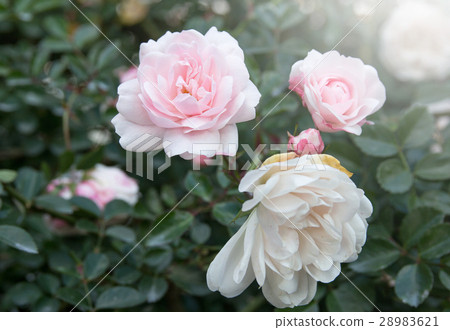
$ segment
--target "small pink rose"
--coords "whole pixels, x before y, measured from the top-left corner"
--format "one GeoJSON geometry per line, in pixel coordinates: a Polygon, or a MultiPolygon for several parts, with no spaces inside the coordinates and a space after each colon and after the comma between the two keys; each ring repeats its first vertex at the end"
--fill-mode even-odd
{"type": "Polygon", "coordinates": [[[233,155],[237,152],[235,147],[238,143],[237,123],[248,121],[255,118],[255,107],[259,102],[260,94],[257,88],[249,79],[249,73],[245,65],[243,52],[234,38],[226,32],[219,32],[214,26],[204,35],[194,30],[189,30],[174,33],[168,32],[156,41],[152,40],[141,44],[139,56],[140,61],[137,78],[125,81],[118,88],[119,98],[117,104],[118,114],[112,120],[123,148],[132,151],[137,142],[141,137],[139,151],[148,151],[164,148],[167,155],[172,156],[179,155],[186,159],[191,159],[199,153],[196,149],[208,149],[207,158],[216,154],[233,155]],[[203,148],[194,148],[195,145],[208,145],[203,148]],[[147,141],[141,140],[147,136],[147,141]]]}
{"type": "Polygon", "coordinates": [[[385,87],[379,79],[376,69],[363,63],[360,59],[340,55],[336,50],[323,54],[312,50],[305,59],[297,62],[292,67],[289,82],[289,88],[299,94],[303,100],[303,104],[307,107],[318,129],[324,132],[346,131],[357,135],[361,134],[361,126],[368,122],[366,117],[378,111],[383,105],[386,99],[385,87]]]}
{"type": "Polygon", "coordinates": [[[312,154],[320,154],[324,149],[324,144],[319,131],[315,129],[310,128],[301,132],[298,136],[294,136],[289,133],[288,150],[293,151],[299,155],[312,154]]]}

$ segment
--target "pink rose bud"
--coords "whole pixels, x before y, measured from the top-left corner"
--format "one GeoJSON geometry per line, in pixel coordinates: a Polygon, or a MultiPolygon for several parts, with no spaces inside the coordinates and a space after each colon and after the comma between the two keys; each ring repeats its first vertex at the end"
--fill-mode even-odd
{"type": "Polygon", "coordinates": [[[288,150],[293,151],[299,155],[312,154],[320,154],[324,149],[324,145],[319,131],[315,129],[310,128],[301,132],[299,135],[295,136],[291,135],[288,131],[289,138],[288,145],[288,150]]]}

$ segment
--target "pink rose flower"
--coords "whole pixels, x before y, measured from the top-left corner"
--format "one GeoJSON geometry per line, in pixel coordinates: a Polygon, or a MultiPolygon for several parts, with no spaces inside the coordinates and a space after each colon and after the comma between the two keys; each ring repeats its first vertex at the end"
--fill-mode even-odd
{"type": "Polygon", "coordinates": [[[236,148],[228,148],[227,144],[237,146],[238,140],[237,123],[248,121],[255,118],[255,106],[259,103],[260,93],[250,80],[248,71],[244,63],[244,55],[236,40],[226,32],[219,32],[214,26],[205,35],[193,30],[172,33],[168,32],[156,41],[152,40],[140,45],[140,63],[137,78],[126,81],[119,86],[118,91],[119,97],[117,107],[119,113],[112,121],[124,149],[133,150],[132,143],[146,134],[156,138],[154,146],[150,143],[140,152],[164,148],[167,155],[172,156],[179,155],[188,160],[201,153],[210,158],[216,154],[231,155],[236,154],[236,148]],[[208,151],[199,153],[193,150],[193,144],[209,144],[208,151]]]}
{"type": "Polygon", "coordinates": [[[103,195],[102,199],[112,195],[108,202],[114,199],[119,199],[124,201],[131,205],[135,205],[138,201],[139,189],[137,182],[120,169],[115,167],[109,167],[98,163],[95,168],[89,173],[91,180],[95,182],[103,195]]]}
{"type": "Polygon", "coordinates": [[[133,66],[128,69],[127,70],[120,73],[119,74],[119,78],[121,83],[125,82],[129,80],[137,78],[137,75],[138,71],[136,67],[133,66]]]}
{"type": "Polygon", "coordinates": [[[92,179],[81,182],[77,187],[75,192],[77,196],[81,196],[90,199],[97,204],[100,209],[104,208],[106,204],[114,199],[114,191],[110,189],[106,189],[99,184],[99,183],[92,179]]]}
{"type": "Polygon", "coordinates": [[[301,132],[298,136],[294,136],[289,133],[288,150],[293,151],[299,155],[312,154],[320,154],[324,149],[324,144],[319,131],[315,129],[310,128],[301,132]]]}
{"type": "Polygon", "coordinates": [[[378,111],[383,105],[386,99],[385,87],[379,79],[376,69],[363,63],[360,59],[342,56],[336,50],[323,54],[312,50],[305,59],[297,62],[292,67],[289,82],[289,88],[299,94],[303,100],[303,104],[307,107],[318,129],[324,132],[346,131],[357,135],[361,134],[361,126],[367,122],[366,117],[378,111]]]}
{"type": "Polygon", "coordinates": [[[88,179],[79,183],[74,191],[76,195],[88,198],[95,202],[100,209],[104,209],[105,205],[114,199],[119,199],[124,201],[131,205],[135,205],[138,199],[139,189],[137,182],[133,179],[129,177],[121,170],[117,168],[105,166],[101,164],[97,164],[95,168],[88,173],[88,179]]]}
{"type": "Polygon", "coordinates": [[[125,172],[118,168],[105,166],[101,164],[97,164],[93,169],[86,172],[76,171],[53,180],[46,187],[47,192],[57,195],[65,199],[69,199],[75,196],[80,196],[88,198],[95,202],[100,209],[104,208],[106,204],[114,199],[119,199],[124,201],[133,206],[137,203],[139,194],[139,187],[136,181],[128,176],[125,172]]]}

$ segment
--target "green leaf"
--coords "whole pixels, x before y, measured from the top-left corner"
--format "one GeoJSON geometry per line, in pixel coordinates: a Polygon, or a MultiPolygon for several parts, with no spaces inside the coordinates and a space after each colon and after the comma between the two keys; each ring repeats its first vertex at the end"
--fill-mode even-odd
{"type": "Polygon", "coordinates": [[[400,235],[401,239],[404,244],[405,248],[409,248],[414,245],[418,243],[420,239],[426,232],[429,229],[435,225],[443,222],[444,218],[444,214],[434,209],[430,208],[423,207],[411,211],[402,221],[400,228],[400,235]]]}
{"type": "Polygon", "coordinates": [[[50,253],[48,259],[49,267],[53,270],[61,273],[70,274],[75,274],[75,263],[69,254],[63,251],[56,251],[50,253]]]}
{"type": "Polygon", "coordinates": [[[435,190],[431,190],[426,192],[421,196],[420,201],[421,205],[434,208],[437,209],[446,214],[450,214],[450,194],[447,193],[443,191],[435,190]]]}
{"type": "Polygon", "coordinates": [[[0,225],[0,241],[10,246],[22,251],[29,253],[37,254],[38,250],[36,245],[31,235],[21,228],[19,227],[8,225],[0,225]]]}
{"type": "Polygon", "coordinates": [[[422,146],[429,142],[431,140],[434,129],[433,128],[433,116],[429,113],[425,107],[415,107],[405,112],[399,123],[397,134],[401,146],[405,148],[414,148],[422,146]]]}
{"type": "Polygon", "coordinates": [[[73,211],[71,203],[67,200],[59,196],[48,194],[44,195],[42,195],[37,197],[35,200],[35,205],[42,209],[57,212],[63,214],[69,214],[73,213],[73,211]]]}
{"type": "Polygon", "coordinates": [[[449,253],[450,253],[450,223],[443,223],[445,224],[440,224],[433,227],[429,230],[425,234],[420,241],[418,246],[420,255],[422,258],[429,259],[439,258],[449,253]]]}
{"type": "Polygon", "coordinates": [[[117,200],[113,200],[107,204],[106,205],[104,209],[104,219],[108,221],[109,220],[117,216],[129,216],[132,212],[132,206],[126,202],[125,201],[116,199],[117,200]]]}
{"type": "Polygon", "coordinates": [[[104,254],[100,253],[89,253],[85,259],[83,265],[84,274],[87,279],[90,280],[94,279],[104,274],[107,269],[109,265],[109,261],[108,257],[104,254]]]}
{"type": "Polygon", "coordinates": [[[147,192],[146,196],[145,197],[145,202],[150,211],[156,214],[160,214],[162,213],[164,209],[160,199],[158,193],[155,188],[150,188],[147,192]]]}
{"type": "Polygon", "coordinates": [[[164,278],[158,277],[152,277],[146,276],[140,281],[139,286],[139,291],[145,295],[148,303],[153,303],[159,301],[166,293],[168,289],[168,282],[164,278]]]}
{"type": "Polygon", "coordinates": [[[357,272],[363,273],[372,272],[378,271],[386,268],[390,265],[397,261],[400,256],[400,252],[394,244],[387,240],[383,239],[370,239],[363,248],[361,253],[356,261],[350,264],[350,268],[357,272]]]}
{"type": "Polygon", "coordinates": [[[57,299],[45,297],[41,297],[36,303],[33,307],[32,310],[34,312],[58,312],[61,304],[60,303],[57,299]]]}
{"type": "Polygon", "coordinates": [[[201,198],[205,201],[210,202],[212,198],[213,187],[209,179],[203,174],[196,172],[190,171],[185,178],[184,183],[187,190],[190,190],[196,187],[192,192],[192,194],[201,198]]]}
{"type": "MultiPolygon", "coordinates": [[[[347,282],[338,287],[337,289],[333,290],[327,295],[326,299],[326,303],[327,311],[332,312],[365,312],[372,311],[374,307],[373,306],[370,301],[365,298],[353,285],[347,282]]],[[[372,302],[375,296],[373,288],[368,285],[360,285],[358,282],[357,286],[372,302]]]]}
{"type": "Polygon", "coordinates": [[[419,306],[428,296],[433,286],[433,273],[427,265],[423,264],[414,264],[405,266],[398,272],[395,282],[395,293],[402,301],[404,303],[414,307],[419,306]]]}
{"type": "Polygon", "coordinates": [[[351,145],[346,141],[331,141],[333,142],[327,145],[326,153],[333,156],[339,160],[342,166],[343,166],[347,169],[352,172],[360,172],[362,159],[360,150],[358,148],[351,145]]]}
{"type": "Polygon", "coordinates": [[[148,252],[146,257],[144,261],[146,265],[150,267],[154,273],[160,273],[166,269],[171,263],[173,258],[173,252],[169,246],[162,246],[164,247],[153,248],[148,252]]]}
{"type": "Polygon", "coordinates": [[[211,227],[208,225],[204,223],[196,223],[191,227],[190,236],[193,241],[199,244],[204,244],[209,238],[211,234],[211,227]]]}
{"type": "Polygon", "coordinates": [[[118,46],[109,44],[107,46],[103,48],[98,57],[96,65],[98,70],[102,69],[106,67],[111,64],[111,63],[114,59],[119,53],[115,46],[118,46]]]}
{"type": "Polygon", "coordinates": [[[44,188],[46,181],[43,173],[30,168],[21,168],[18,172],[17,178],[15,182],[15,185],[17,189],[26,199],[30,200],[34,197],[44,188]]]}
{"type": "Polygon", "coordinates": [[[133,288],[121,286],[118,286],[105,290],[99,297],[96,302],[96,309],[112,309],[127,308],[136,306],[141,304],[147,300],[145,296],[133,288]]]}
{"type": "Polygon", "coordinates": [[[4,183],[8,183],[12,182],[16,179],[17,175],[17,172],[13,170],[6,169],[2,169],[1,171],[0,169],[0,182],[4,183]]]}
{"type": "Polygon", "coordinates": [[[394,212],[392,208],[388,207],[384,207],[376,217],[373,222],[371,222],[368,228],[367,235],[372,238],[382,238],[389,239],[393,233],[394,227],[394,212]]]}
{"type": "Polygon", "coordinates": [[[136,235],[133,230],[127,227],[118,225],[117,226],[113,226],[108,228],[105,233],[106,235],[107,236],[120,240],[126,243],[135,243],[136,241],[136,235]]]}
{"type": "Polygon", "coordinates": [[[83,170],[91,169],[93,167],[98,163],[100,163],[103,157],[103,149],[104,148],[100,147],[91,152],[86,154],[83,156],[81,158],[77,163],[77,168],[83,170]]]}
{"type": "Polygon", "coordinates": [[[114,270],[113,277],[112,277],[116,283],[124,285],[133,284],[142,276],[141,272],[134,268],[127,265],[121,265],[116,269],[114,270]]]}
{"type": "Polygon", "coordinates": [[[73,152],[69,150],[67,150],[59,156],[58,163],[59,171],[64,173],[65,172],[69,169],[74,162],[74,160],[75,156],[73,152]]]}
{"type": "Polygon", "coordinates": [[[48,294],[52,295],[56,294],[56,293],[60,286],[60,282],[59,279],[55,275],[46,273],[39,273],[37,277],[37,282],[44,292],[48,293],[48,294]]]}
{"type": "Polygon", "coordinates": [[[98,38],[99,34],[99,33],[93,26],[89,24],[85,24],[78,27],[74,34],[73,39],[73,41],[76,47],[81,49],[98,38]]]}
{"type": "Polygon", "coordinates": [[[42,293],[39,289],[37,285],[32,283],[21,282],[12,287],[8,293],[12,296],[13,303],[19,306],[23,306],[30,305],[34,303],[41,297],[42,293]]]}
{"type": "Polygon", "coordinates": [[[444,270],[440,270],[439,274],[439,278],[442,284],[449,290],[450,290],[450,277],[449,273],[445,272],[444,270]]]}
{"type": "Polygon", "coordinates": [[[415,174],[420,178],[425,180],[429,180],[440,181],[450,179],[450,154],[431,154],[426,156],[418,162],[415,168],[415,174]]]}
{"type": "Polygon", "coordinates": [[[99,229],[95,222],[94,222],[91,220],[82,219],[77,221],[76,220],[75,227],[78,229],[85,232],[92,233],[98,233],[99,229]]]}
{"type": "Polygon", "coordinates": [[[67,20],[63,17],[57,16],[51,16],[49,15],[44,18],[43,22],[43,26],[48,34],[61,39],[67,39],[68,37],[68,24],[67,20]]]}
{"type": "Polygon", "coordinates": [[[222,202],[214,205],[212,213],[214,218],[220,223],[225,226],[228,226],[232,224],[232,220],[234,219],[241,209],[241,205],[239,203],[235,202],[222,202]]]}
{"type": "Polygon", "coordinates": [[[395,155],[398,151],[396,143],[396,139],[394,133],[386,127],[381,124],[377,123],[376,125],[365,125],[361,135],[359,136],[352,136],[354,143],[359,147],[361,151],[370,156],[381,157],[387,157],[395,155]]]}
{"type": "Polygon", "coordinates": [[[185,291],[189,294],[196,296],[203,296],[208,294],[211,292],[208,288],[206,284],[205,279],[206,274],[195,267],[191,266],[185,266],[175,265],[170,268],[169,279],[177,286],[185,291]]]}
{"type": "Polygon", "coordinates": [[[194,218],[190,213],[183,211],[174,211],[170,213],[170,214],[155,221],[155,225],[154,228],[150,234],[146,244],[147,247],[158,246],[163,245],[169,243],[178,238],[189,228],[194,218]]]}
{"type": "Polygon", "coordinates": [[[69,287],[63,287],[58,290],[56,297],[61,300],[71,305],[71,307],[72,307],[78,304],[77,309],[84,310],[88,310],[89,306],[88,301],[89,298],[83,299],[85,295],[81,290],[75,288],[69,287]]]}
{"type": "Polygon", "coordinates": [[[79,196],[75,196],[70,199],[70,203],[75,206],[79,208],[81,210],[91,215],[98,217],[100,217],[101,213],[100,209],[99,208],[96,203],[92,201],[92,200],[85,197],[79,196]]]}
{"type": "Polygon", "coordinates": [[[219,168],[216,173],[216,178],[221,188],[227,188],[230,184],[231,183],[230,181],[223,171],[219,168]]]}
{"type": "Polygon", "coordinates": [[[177,198],[175,190],[171,186],[167,185],[163,185],[161,189],[161,199],[164,203],[166,205],[169,207],[170,207],[174,206],[177,202],[177,198]]]}
{"type": "Polygon", "coordinates": [[[403,193],[407,191],[411,188],[413,181],[413,177],[411,173],[408,169],[404,167],[400,160],[396,159],[389,159],[384,161],[378,166],[376,176],[378,182],[384,190],[396,194],[403,193]]]}

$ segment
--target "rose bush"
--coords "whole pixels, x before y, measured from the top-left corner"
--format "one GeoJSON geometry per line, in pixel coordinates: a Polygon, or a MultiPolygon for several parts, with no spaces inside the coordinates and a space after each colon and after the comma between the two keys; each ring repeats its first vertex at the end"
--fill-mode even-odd
{"type": "MultiPolygon", "coordinates": [[[[379,1],[215,0],[114,1],[86,0],[74,1],[86,18],[68,1],[44,0],[0,1],[0,227],[0,310],[7,311],[321,311],[367,312],[372,311],[410,312],[449,311],[450,268],[449,245],[450,133],[444,117],[435,121],[433,116],[444,115],[449,86],[448,78],[410,83],[401,81],[379,61],[380,29],[396,3],[387,0],[372,10],[379,1]],[[351,180],[370,200],[374,209],[368,221],[366,241],[355,262],[340,262],[345,256],[324,248],[324,253],[340,265],[342,273],[329,283],[318,281],[292,261],[299,256],[288,220],[267,229],[267,219],[242,211],[242,201],[257,200],[259,194],[239,191],[239,183],[266,158],[289,148],[286,132],[301,132],[315,125],[309,112],[295,93],[289,93],[289,74],[293,64],[306,58],[311,49],[327,51],[337,45],[336,50],[373,66],[386,88],[387,98],[382,110],[367,117],[374,125],[362,125],[362,135],[321,132],[325,153],[338,159],[353,175],[351,180]],[[226,59],[219,66],[245,85],[247,75],[228,66],[228,50],[237,51],[235,39],[245,55],[245,67],[261,95],[256,111],[244,112],[256,119],[238,123],[240,148],[234,157],[193,156],[196,163],[172,156],[169,164],[163,151],[148,154],[127,152],[119,145],[119,137],[110,121],[119,113],[116,109],[134,98],[135,88],[118,97],[117,90],[131,62],[142,69],[138,46],[143,42],[157,47],[160,37],[175,38],[175,31],[197,30],[194,39],[207,50],[219,49],[226,59]],[[276,304],[306,303],[312,296],[315,282],[315,295],[307,305],[278,309],[268,302],[260,288],[261,274],[244,278],[250,285],[233,299],[208,289],[206,273],[218,254],[239,231],[232,255],[245,256],[249,271],[255,269],[245,253],[239,254],[242,236],[250,238],[265,255],[264,290],[276,304]],[[123,200],[112,200],[100,210],[94,199],[75,195],[75,185],[49,193],[45,187],[58,177],[62,188],[72,180],[79,182],[91,179],[63,174],[88,172],[99,164],[120,169],[139,184],[139,193],[134,207],[123,200]],[[281,233],[282,242],[291,243],[285,260],[279,251],[272,265],[283,265],[284,280],[266,264],[275,247],[257,244],[255,229],[281,233]],[[61,221],[78,235],[59,235],[48,226],[47,216],[61,221]],[[220,45],[211,44],[205,37],[212,26],[223,32],[214,33],[220,45]],[[287,280],[291,274],[303,283],[287,280]],[[372,11],[355,29],[355,23],[372,11]],[[87,17],[105,34],[100,34],[87,17]]],[[[419,45],[441,38],[427,32],[437,27],[433,18],[423,30],[408,35],[419,45]]],[[[232,275],[238,267],[213,277],[222,286],[241,290],[244,282],[236,283],[232,275]]],[[[441,63],[438,46],[417,64],[418,71],[441,63]]],[[[342,86],[330,85],[323,90],[326,102],[344,96],[342,86]]],[[[339,241],[337,233],[332,242],[356,253],[358,246],[339,241]]],[[[266,207],[268,201],[261,200],[254,209],[281,216],[266,207]]],[[[332,182],[349,181],[341,171],[333,170],[332,182]]],[[[99,179],[113,186],[120,182],[108,174],[99,179]]],[[[334,275],[331,268],[320,274],[334,275]]],[[[358,64],[343,73],[353,73],[358,64]]],[[[131,113],[140,108],[124,107],[131,113]]],[[[140,131],[126,130],[140,137],[140,131]]],[[[177,136],[178,146],[186,142],[177,136]]],[[[273,175],[285,178],[281,170],[273,175]]],[[[322,183],[324,171],[317,171],[322,183]]],[[[275,235],[268,242],[280,242],[275,235]]],[[[448,7],[439,7],[444,16],[448,7]]],[[[128,188],[121,193],[131,197],[128,188]]],[[[297,231],[299,245],[303,235],[297,231]]],[[[296,184],[291,179],[286,187],[296,184]]]]}

